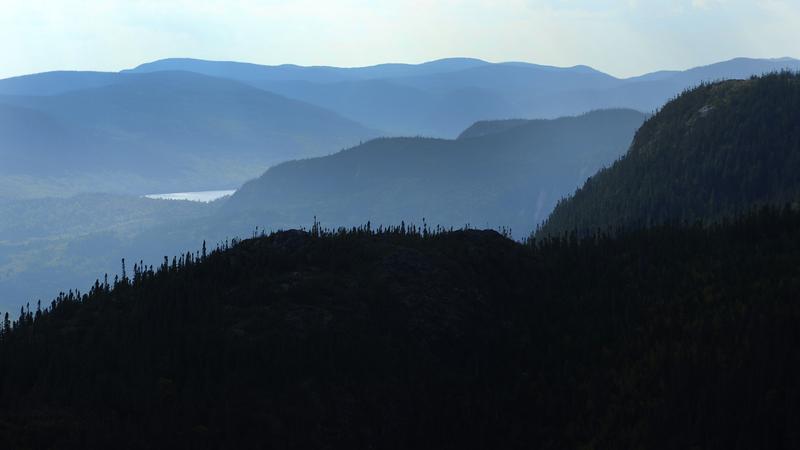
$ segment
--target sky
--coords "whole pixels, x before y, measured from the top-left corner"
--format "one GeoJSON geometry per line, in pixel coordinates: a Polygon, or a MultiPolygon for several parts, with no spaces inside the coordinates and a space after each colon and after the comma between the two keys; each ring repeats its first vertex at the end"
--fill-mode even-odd
{"type": "Polygon", "coordinates": [[[588,65],[621,78],[663,69],[684,69],[741,56],[756,57],[800,57],[800,0],[325,0],[0,0],[0,78],[52,70],[93,70],[116,71],[166,57],[184,57],[272,64],[329,65],[351,67],[390,62],[416,63],[447,57],[475,57],[494,62],[521,61],[560,66],[588,65]]]}

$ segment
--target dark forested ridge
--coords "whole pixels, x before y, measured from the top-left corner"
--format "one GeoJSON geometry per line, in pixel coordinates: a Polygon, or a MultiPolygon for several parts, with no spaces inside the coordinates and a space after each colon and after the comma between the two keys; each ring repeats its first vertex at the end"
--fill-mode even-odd
{"type": "Polygon", "coordinates": [[[541,230],[542,234],[558,233],[575,229],[582,231],[621,226],[644,226],[671,221],[716,220],[766,204],[779,205],[796,201],[800,195],[800,75],[786,72],[757,78],[706,84],[685,93],[667,104],[638,131],[629,152],[611,167],[593,176],[570,198],[559,204],[541,230]]]}
{"type": "Polygon", "coordinates": [[[155,269],[128,262],[120,280],[99,281],[88,294],[64,294],[49,305],[31,305],[13,325],[5,324],[0,343],[0,441],[5,448],[172,448],[794,448],[800,445],[800,386],[798,274],[794,263],[800,253],[800,212],[768,210],[709,228],[665,226],[608,237],[553,239],[522,245],[491,231],[430,232],[405,226],[377,231],[366,228],[335,233],[290,231],[244,241],[222,251],[188,253],[155,269]]]}
{"type": "Polygon", "coordinates": [[[368,222],[388,224],[425,218],[432,224],[460,227],[467,224],[483,228],[509,227],[521,238],[546,218],[558,199],[571,192],[595,171],[617,159],[628,147],[635,132],[647,116],[634,110],[601,110],[579,116],[548,120],[514,121],[511,128],[504,122],[491,122],[475,125],[469,133],[457,140],[425,138],[397,138],[377,139],[329,156],[289,162],[273,167],[259,178],[243,185],[225,205],[225,217],[250,212],[262,212],[285,217],[285,222],[299,226],[315,215],[332,224],[350,226],[368,222]]]}

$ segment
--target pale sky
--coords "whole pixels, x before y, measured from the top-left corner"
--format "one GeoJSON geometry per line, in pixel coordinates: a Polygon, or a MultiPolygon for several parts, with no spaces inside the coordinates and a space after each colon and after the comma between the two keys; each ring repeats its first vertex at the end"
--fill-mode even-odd
{"type": "Polygon", "coordinates": [[[800,0],[372,0],[0,0],[0,78],[50,70],[94,70],[115,71],[169,56],[275,64],[359,66],[388,62],[417,63],[445,57],[466,56],[493,61],[522,61],[561,66],[586,64],[616,76],[631,76],[662,69],[683,69],[741,56],[758,57],[800,57],[800,0]]]}

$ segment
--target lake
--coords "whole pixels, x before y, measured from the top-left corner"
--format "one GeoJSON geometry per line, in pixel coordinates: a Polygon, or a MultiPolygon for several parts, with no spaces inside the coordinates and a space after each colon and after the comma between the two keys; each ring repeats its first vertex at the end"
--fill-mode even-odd
{"type": "Polygon", "coordinates": [[[180,192],[178,193],[153,194],[145,195],[144,197],[152,199],[173,200],[183,200],[201,202],[210,202],[233,194],[236,190],[214,190],[212,191],[180,192]]]}

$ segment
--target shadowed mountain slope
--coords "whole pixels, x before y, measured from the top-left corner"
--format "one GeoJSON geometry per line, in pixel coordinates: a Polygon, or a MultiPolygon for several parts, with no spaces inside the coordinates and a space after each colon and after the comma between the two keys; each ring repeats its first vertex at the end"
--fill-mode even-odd
{"type": "Polygon", "coordinates": [[[637,133],[631,148],[622,159],[594,176],[570,198],[560,203],[541,230],[544,235],[577,229],[582,232],[609,227],[639,227],[671,221],[717,220],[765,205],[797,204],[800,193],[800,74],[782,73],[748,80],[723,82],[704,85],[683,94],[647,121],[637,133]]]}

